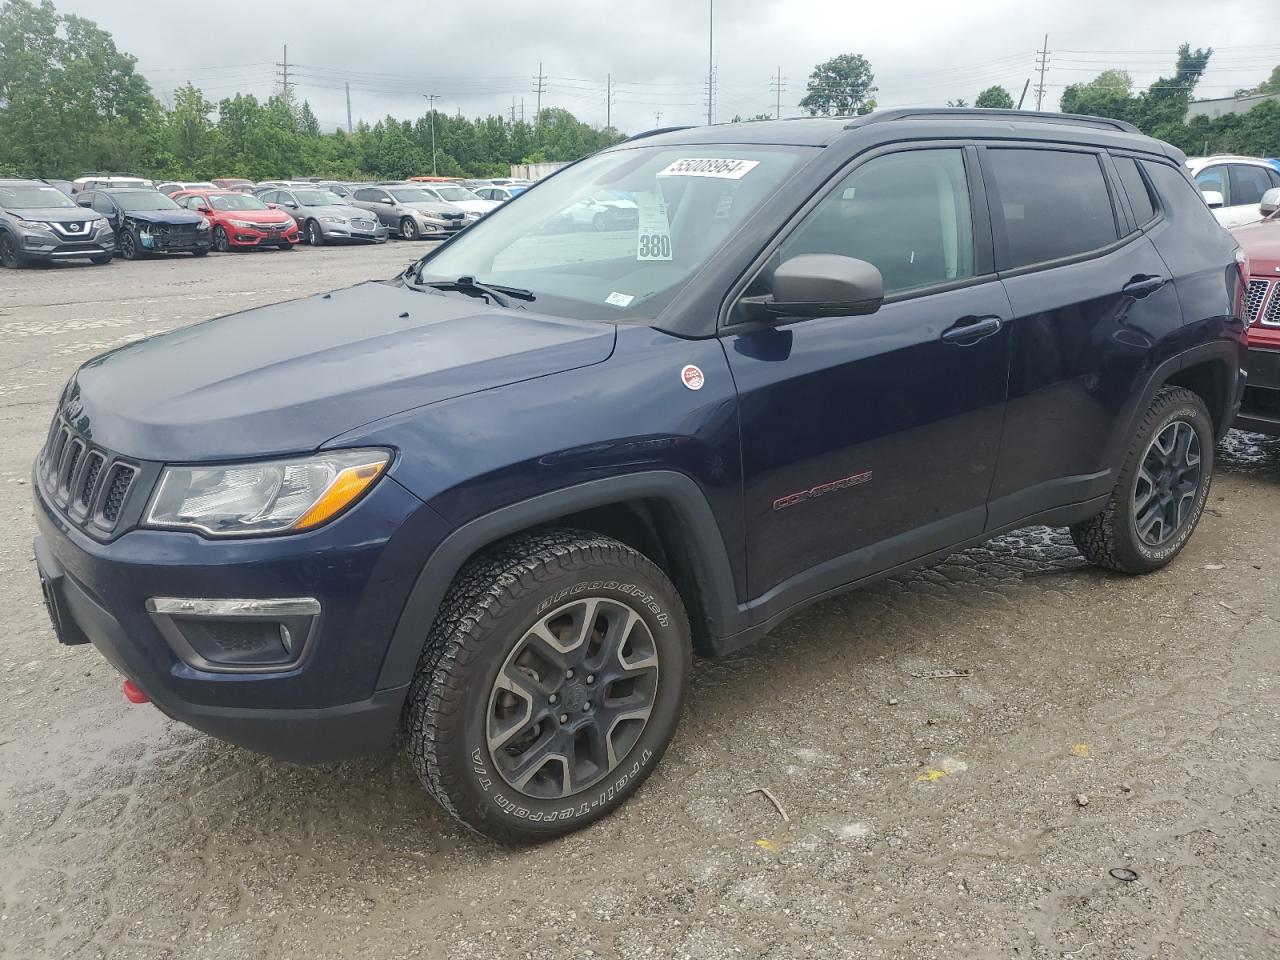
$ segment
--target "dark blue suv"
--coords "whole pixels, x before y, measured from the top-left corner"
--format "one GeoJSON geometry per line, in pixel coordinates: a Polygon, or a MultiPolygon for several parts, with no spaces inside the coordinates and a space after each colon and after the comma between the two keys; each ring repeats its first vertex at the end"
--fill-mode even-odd
{"type": "Polygon", "coordinates": [[[463,823],[502,841],[536,840],[582,826],[622,803],[659,761],[677,723],[694,653],[718,655],[756,639],[805,604],[1030,523],[1069,525],[1084,556],[1117,572],[1148,573],[1171,561],[1194,531],[1209,489],[1216,441],[1232,421],[1242,390],[1241,260],[1184,172],[1180,152],[1117,121],[1009,111],[886,111],[859,118],[780,121],[652,132],[569,166],[429,253],[396,278],[228,316],[129,345],[87,362],[67,384],[36,468],[38,568],[60,640],[93,643],[127,678],[126,693],[208,733],[281,758],[320,762],[380,749],[400,735],[426,788],[463,823]],[[604,196],[618,211],[603,227],[578,214],[604,196]]]}

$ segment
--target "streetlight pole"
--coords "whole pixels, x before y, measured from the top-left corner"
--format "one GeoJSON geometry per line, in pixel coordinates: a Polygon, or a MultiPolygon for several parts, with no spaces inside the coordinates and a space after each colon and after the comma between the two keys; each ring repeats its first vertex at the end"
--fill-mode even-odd
{"type": "Polygon", "coordinates": [[[430,115],[429,119],[431,132],[432,152],[432,176],[437,175],[436,145],[434,127],[434,100],[442,98],[438,95],[423,95],[428,101],[429,105],[430,115]]]}
{"type": "Polygon", "coordinates": [[[714,84],[715,80],[714,73],[714,45],[713,41],[714,19],[714,0],[709,0],[708,41],[708,87],[707,120],[708,125],[713,124],[714,84]]]}

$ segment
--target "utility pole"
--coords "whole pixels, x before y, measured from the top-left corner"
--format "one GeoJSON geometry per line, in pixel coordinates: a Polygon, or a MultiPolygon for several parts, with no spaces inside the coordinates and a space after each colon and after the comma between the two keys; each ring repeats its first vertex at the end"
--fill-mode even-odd
{"type": "Polygon", "coordinates": [[[781,67],[778,65],[776,75],[771,80],[771,84],[776,98],[774,119],[781,119],[781,94],[785,88],[785,79],[781,74],[781,67]]]}
{"type": "Polygon", "coordinates": [[[345,85],[347,119],[347,127],[349,135],[353,131],[352,124],[352,117],[350,91],[350,86],[348,81],[345,85]]]}
{"type": "Polygon", "coordinates": [[[539,64],[538,74],[535,78],[535,84],[534,91],[537,95],[535,120],[535,124],[540,123],[541,105],[542,97],[545,87],[545,82],[546,78],[543,72],[543,65],[541,61],[539,64]]]}
{"type": "Polygon", "coordinates": [[[611,77],[611,73],[608,73],[606,81],[606,130],[611,127],[611,110],[612,100],[611,77]]]}
{"type": "Polygon", "coordinates": [[[1048,37],[1047,33],[1044,38],[1043,48],[1037,51],[1038,56],[1039,78],[1039,83],[1036,88],[1036,110],[1041,111],[1043,96],[1046,91],[1045,82],[1045,73],[1049,60],[1048,37]]]}
{"type": "Polygon", "coordinates": [[[655,111],[655,128],[659,128],[661,125],[661,121],[662,111],[655,111]]]}
{"type": "Polygon", "coordinates": [[[709,0],[708,43],[708,69],[707,124],[711,125],[713,121],[714,89],[715,78],[714,73],[713,35],[714,25],[714,0],[709,0]]]}
{"type": "Polygon", "coordinates": [[[510,110],[510,122],[513,126],[515,124],[516,102],[514,94],[510,110]]]}
{"type": "Polygon", "coordinates": [[[425,99],[428,99],[430,112],[430,122],[432,149],[432,176],[437,175],[436,144],[434,128],[434,101],[441,98],[439,95],[423,95],[425,99]]]}
{"type": "Polygon", "coordinates": [[[282,96],[286,105],[292,105],[289,76],[289,68],[287,52],[287,43],[283,47],[283,54],[282,61],[276,63],[276,66],[281,69],[282,87],[282,96]]]}
{"type": "Polygon", "coordinates": [[[525,119],[524,100],[522,96],[520,99],[520,121],[522,124],[525,123],[525,119]]]}
{"type": "Polygon", "coordinates": [[[1030,84],[1030,78],[1028,77],[1024,83],[1024,87],[1018,101],[1018,104],[1016,109],[1021,110],[1030,84]]]}

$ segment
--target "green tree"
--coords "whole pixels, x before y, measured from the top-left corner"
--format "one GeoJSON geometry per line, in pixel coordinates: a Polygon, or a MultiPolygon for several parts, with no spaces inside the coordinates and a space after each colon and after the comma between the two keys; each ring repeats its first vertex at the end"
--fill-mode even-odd
{"type": "Polygon", "coordinates": [[[1011,94],[1001,85],[993,85],[983,90],[977,97],[974,105],[979,108],[1014,109],[1014,101],[1011,94]]]}
{"type": "Polygon", "coordinates": [[[304,100],[298,112],[298,125],[301,133],[306,136],[318,138],[321,134],[320,124],[308,102],[304,100]]]}
{"type": "Polygon", "coordinates": [[[1130,120],[1135,111],[1137,101],[1132,96],[1132,80],[1127,71],[1114,69],[1104,71],[1087,83],[1069,85],[1064,91],[1059,105],[1062,112],[1106,117],[1114,119],[1130,120]]]}
{"type": "Polygon", "coordinates": [[[962,97],[947,101],[947,106],[954,108],[967,108],[969,105],[966,99],[962,97]]]}
{"type": "Polygon", "coordinates": [[[1161,126],[1182,125],[1194,90],[1204,72],[1212,55],[1212,48],[1199,48],[1192,50],[1187,42],[1178,47],[1174,73],[1169,77],[1160,77],[1139,98],[1132,121],[1146,133],[1158,136],[1161,126]]]}
{"type": "Polygon", "coordinates": [[[175,91],[173,107],[167,113],[162,142],[165,149],[165,171],[174,178],[195,179],[214,175],[212,171],[215,156],[220,152],[215,143],[217,129],[209,118],[214,106],[205,99],[200,90],[189,83],[175,91]]]}
{"type": "Polygon", "coordinates": [[[870,63],[861,54],[843,54],[817,65],[808,79],[806,95],[798,105],[812,116],[842,116],[867,113],[876,107],[871,95],[878,91],[870,63]]]}

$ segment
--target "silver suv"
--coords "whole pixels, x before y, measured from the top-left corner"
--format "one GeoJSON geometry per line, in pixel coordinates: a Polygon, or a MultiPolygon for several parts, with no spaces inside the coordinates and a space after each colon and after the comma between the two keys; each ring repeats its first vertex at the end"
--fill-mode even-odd
{"type": "Polygon", "coordinates": [[[356,190],[350,202],[355,206],[374,213],[393,235],[409,240],[429,237],[436,238],[452,235],[469,223],[463,210],[449,203],[438,201],[420,187],[412,184],[389,184],[363,187],[356,190]]]}
{"type": "Polygon", "coordinates": [[[94,211],[82,208],[56,187],[41,181],[21,179],[0,179],[0,265],[9,268],[21,267],[30,262],[88,258],[95,264],[110,264],[115,248],[114,232],[106,219],[94,211]]]}

